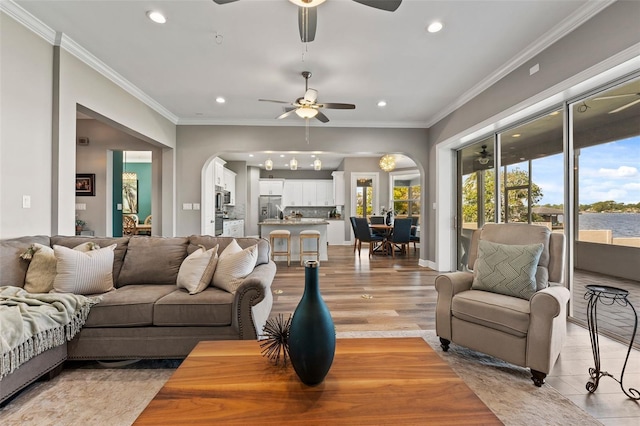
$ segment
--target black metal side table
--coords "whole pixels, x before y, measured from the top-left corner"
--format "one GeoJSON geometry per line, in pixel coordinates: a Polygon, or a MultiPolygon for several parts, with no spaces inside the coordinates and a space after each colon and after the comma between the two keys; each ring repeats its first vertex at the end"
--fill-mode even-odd
{"type": "Polygon", "coordinates": [[[638,316],[636,310],[627,298],[629,292],[626,290],[608,286],[586,285],[587,291],[583,298],[588,299],[587,312],[587,318],[592,350],[594,359],[595,367],[588,370],[591,378],[586,385],[586,389],[591,393],[595,392],[598,387],[600,378],[604,376],[610,377],[614,380],[619,383],[621,388],[625,395],[634,400],[640,400],[640,392],[632,387],[626,390],[623,384],[623,378],[634,340],[638,324],[638,316]],[[598,302],[607,305],[617,304],[623,307],[629,306],[632,310],[635,317],[635,321],[633,331],[619,380],[607,372],[601,370],[598,327],[597,320],[597,308],[598,302]]]}

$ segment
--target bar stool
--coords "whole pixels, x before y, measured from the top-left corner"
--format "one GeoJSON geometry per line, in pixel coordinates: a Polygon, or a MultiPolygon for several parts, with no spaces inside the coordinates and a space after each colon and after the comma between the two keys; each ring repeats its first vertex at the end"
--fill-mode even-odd
{"type": "Polygon", "coordinates": [[[287,256],[287,265],[290,266],[291,250],[291,240],[290,231],[286,230],[275,230],[270,232],[270,244],[272,249],[271,254],[271,260],[274,260],[274,256],[287,256]],[[275,239],[281,239],[286,240],[286,251],[276,251],[275,246],[275,239]]]}
{"type": "Polygon", "coordinates": [[[307,255],[307,256],[314,255],[316,256],[316,260],[319,262],[320,237],[320,232],[316,230],[302,230],[299,235],[300,241],[300,261],[301,265],[304,265],[304,256],[307,255]],[[304,239],[316,239],[316,249],[314,250],[304,251],[304,239]]]}

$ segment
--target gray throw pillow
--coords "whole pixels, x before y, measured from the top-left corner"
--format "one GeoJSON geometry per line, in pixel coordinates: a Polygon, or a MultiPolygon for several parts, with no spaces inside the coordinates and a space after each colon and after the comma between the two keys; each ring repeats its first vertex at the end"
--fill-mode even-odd
{"type": "Polygon", "coordinates": [[[536,272],[539,259],[543,249],[543,244],[519,245],[508,245],[495,243],[480,239],[478,249],[478,258],[475,265],[474,278],[471,289],[482,290],[502,294],[529,300],[536,291],[537,287],[536,280],[536,272]]]}

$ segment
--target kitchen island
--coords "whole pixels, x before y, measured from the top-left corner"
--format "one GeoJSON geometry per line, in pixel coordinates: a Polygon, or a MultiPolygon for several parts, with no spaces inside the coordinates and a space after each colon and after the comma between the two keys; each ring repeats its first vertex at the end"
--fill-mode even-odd
{"type": "MultiPolygon", "coordinates": [[[[300,232],[304,230],[315,230],[320,232],[320,242],[319,253],[320,261],[328,261],[327,242],[327,226],[330,224],[324,219],[301,218],[303,219],[285,220],[269,219],[258,224],[260,227],[260,236],[268,240],[270,232],[276,230],[288,230],[291,234],[291,260],[300,262],[300,232]]],[[[286,242],[282,240],[275,240],[275,251],[281,251],[285,250],[286,242]]],[[[305,240],[305,250],[315,250],[315,240],[305,240]]],[[[314,256],[305,256],[305,260],[313,260],[314,256]]],[[[276,260],[281,260],[285,258],[276,256],[276,260]]]]}

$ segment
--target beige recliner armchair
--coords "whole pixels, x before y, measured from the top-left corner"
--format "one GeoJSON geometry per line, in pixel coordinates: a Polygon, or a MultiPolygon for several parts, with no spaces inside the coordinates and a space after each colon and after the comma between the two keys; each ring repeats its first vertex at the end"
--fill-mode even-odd
{"type": "MultiPolygon", "coordinates": [[[[557,233],[552,233],[545,227],[526,224],[486,224],[482,229],[474,231],[469,250],[468,267],[475,272],[456,272],[439,275],[435,282],[437,293],[436,328],[443,350],[447,351],[451,342],[478,351],[494,356],[516,365],[530,368],[535,386],[541,386],[557,360],[566,336],[566,310],[571,292],[563,285],[565,264],[564,235],[557,233]],[[478,259],[479,252],[484,253],[482,261],[489,257],[486,247],[502,247],[499,245],[530,245],[539,243],[543,245],[536,268],[535,260],[530,262],[535,277],[530,299],[500,293],[501,289],[479,290],[483,287],[478,281],[482,273],[485,277],[486,265],[481,268],[478,259]],[[479,251],[480,241],[489,241],[482,244],[483,249],[479,251]],[[548,287],[544,288],[548,280],[548,287]]],[[[505,262],[496,261],[496,269],[503,267],[517,272],[518,268],[509,268],[517,263],[511,260],[505,262]]],[[[517,247],[503,247],[509,251],[517,247]]]]}

